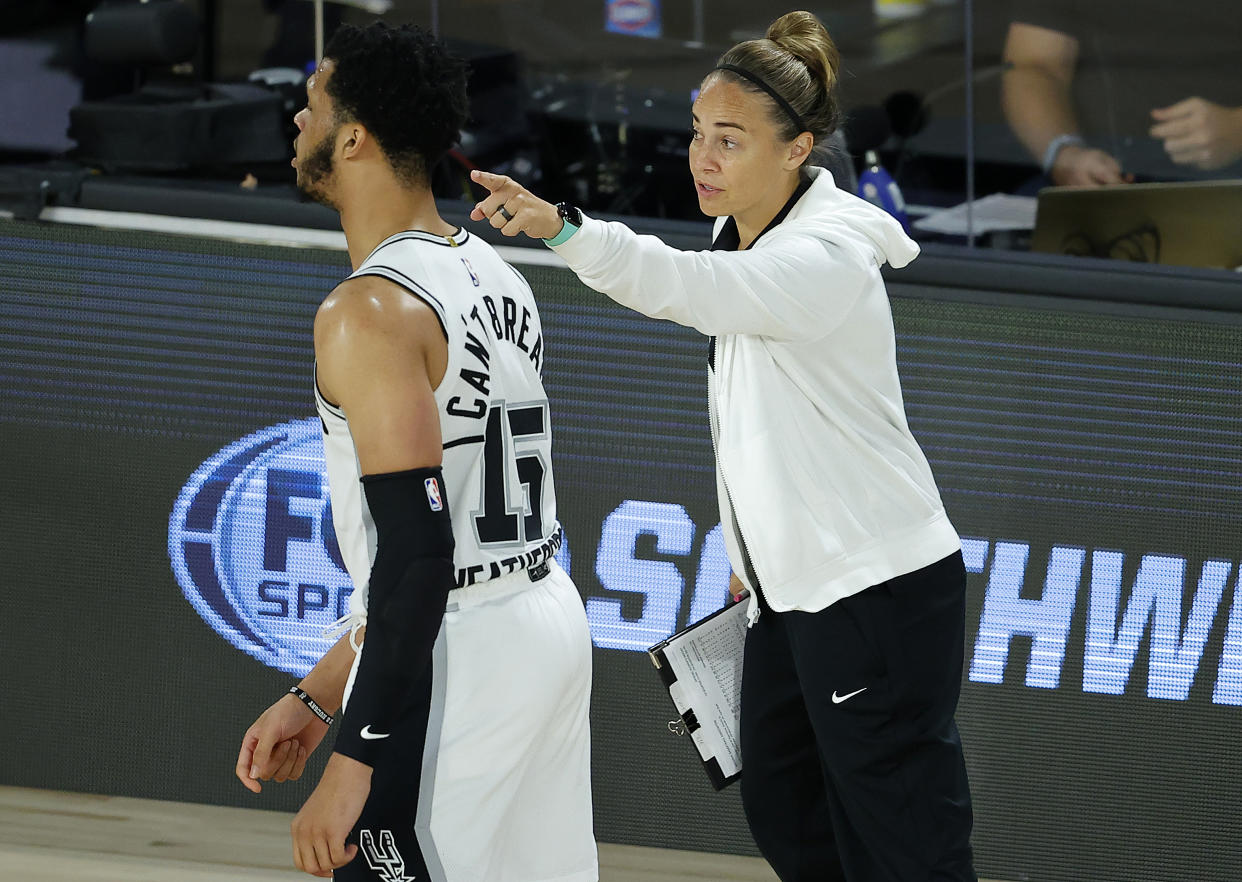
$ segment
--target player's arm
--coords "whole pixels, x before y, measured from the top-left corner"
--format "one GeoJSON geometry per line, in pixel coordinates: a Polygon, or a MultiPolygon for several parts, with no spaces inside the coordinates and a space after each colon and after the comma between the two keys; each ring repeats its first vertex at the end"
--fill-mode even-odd
{"type": "MultiPolygon", "coordinates": [[[[286,694],[266,709],[244,734],[235,769],[238,779],[251,791],[257,793],[262,790],[261,780],[299,780],[308,759],[327,733],[329,725],[293,694],[286,694]]],[[[305,693],[313,698],[326,713],[334,714],[341,705],[345,686],[355,656],[347,633],[328,651],[298,685],[305,693]]]]}
{"type": "Polygon", "coordinates": [[[434,391],[444,374],[448,350],[438,319],[429,306],[383,278],[363,277],[346,281],[327,298],[315,318],[315,346],[319,391],[347,414],[363,478],[363,489],[378,538],[368,591],[367,631],[351,698],[323,779],[293,822],[294,863],[302,870],[325,877],[355,857],[356,846],[345,846],[345,838],[359,816],[369,792],[371,769],[383,752],[402,750],[387,738],[427,663],[443,618],[448,592],[455,584],[451,522],[441,472],[442,444],[434,391]]]}
{"type": "Polygon", "coordinates": [[[362,475],[363,489],[377,532],[376,558],[370,575],[367,634],[355,686],[335,749],[365,763],[383,739],[361,737],[360,732],[369,726],[368,734],[385,733],[410,685],[427,662],[453,580],[451,524],[441,474],[442,443],[434,391],[443,375],[448,351],[438,319],[429,306],[391,282],[377,277],[363,277],[345,282],[321,305],[314,328],[319,390],[347,413],[362,475]],[[435,481],[436,492],[429,495],[427,481],[435,481]]]}
{"type": "MultiPolygon", "coordinates": [[[[346,633],[338,640],[303,679],[298,683],[299,687],[316,700],[319,705],[330,714],[335,714],[342,705],[345,687],[354,657],[350,634],[346,633]]],[[[354,640],[365,640],[365,629],[360,629],[354,640]]]]}

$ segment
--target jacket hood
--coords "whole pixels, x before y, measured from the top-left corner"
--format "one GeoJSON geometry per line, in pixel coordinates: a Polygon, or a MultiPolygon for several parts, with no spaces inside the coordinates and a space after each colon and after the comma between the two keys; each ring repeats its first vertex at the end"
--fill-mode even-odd
{"type": "MultiPolygon", "coordinates": [[[[830,171],[817,167],[807,167],[806,172],[813,184],[791,210],[784,223],[797,220],[802,227],[812,227],[826,239],[856,248],[873,257],[878,265],[889,264],[895,268],[903,268],[920,254],[919,246],[907,235],[899,222],[882,209],[836,186],[830,171]]],[[[713,230],[718,233],[726,218],[718,218],[713,230]]]]}

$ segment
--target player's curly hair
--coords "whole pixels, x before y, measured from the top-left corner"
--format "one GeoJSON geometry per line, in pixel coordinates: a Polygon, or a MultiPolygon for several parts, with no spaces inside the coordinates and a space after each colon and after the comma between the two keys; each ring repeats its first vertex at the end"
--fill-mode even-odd
{"type": "Polygon", "coordinates": [[[342,122],[353,120],[362,124],[374,136],[402,183],[412,186],[428,184],[430,169],[456,144],[468,114],[467,82],[469,69],[465,61],[451,54],[441,41],[411,24],[393,28],[379,21],[365,28],[345,24],[335,31],[323,54],[334,61],[334,68],[325,88],[335,104],[337,118],[342,122]]]}

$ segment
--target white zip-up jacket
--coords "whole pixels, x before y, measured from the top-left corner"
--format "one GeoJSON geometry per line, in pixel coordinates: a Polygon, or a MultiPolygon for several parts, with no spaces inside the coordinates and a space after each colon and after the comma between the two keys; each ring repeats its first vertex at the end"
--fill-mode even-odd
{"type": "Polygon", "coordinates": [[[880,268],[886,262],[900,269],[914,259],[919,249],[889,214],[836,187],[828,171],[810,168],[811,185],[779,224],[766,231],[745,251],[680,251],[622,225],[586,218],[577,233],[554,249],[586,285],[647,316],[675,321],[717,338],[708,396],[717,456],[716,473],[724,535],[731,566],[751,590],[740,542],[744,544],[765,599],[774,611],[818,611],[863,589],[932,564],[960,549],[960,540],[945,513],[929,465],[907,425],[897,369],[893,321],[880,268]]]}

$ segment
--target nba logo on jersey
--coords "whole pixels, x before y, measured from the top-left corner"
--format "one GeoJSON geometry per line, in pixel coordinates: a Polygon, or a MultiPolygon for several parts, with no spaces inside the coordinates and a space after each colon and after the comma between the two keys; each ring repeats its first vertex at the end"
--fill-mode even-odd
{"type": "Polygon", "coordinates": [[[438,512],[443,509],[443,505],[440,492],[437,481],[434,477],[425,478],[425,488],[430,507],[432,511],[438,512]]]}
{"type": "Polygon", "coordinates": [[[461,262],[466,269],[470,276],[473,284],[476,288],[480,286],[480,280],[469,261],[465,257],[461,258],[461,262]]]}

